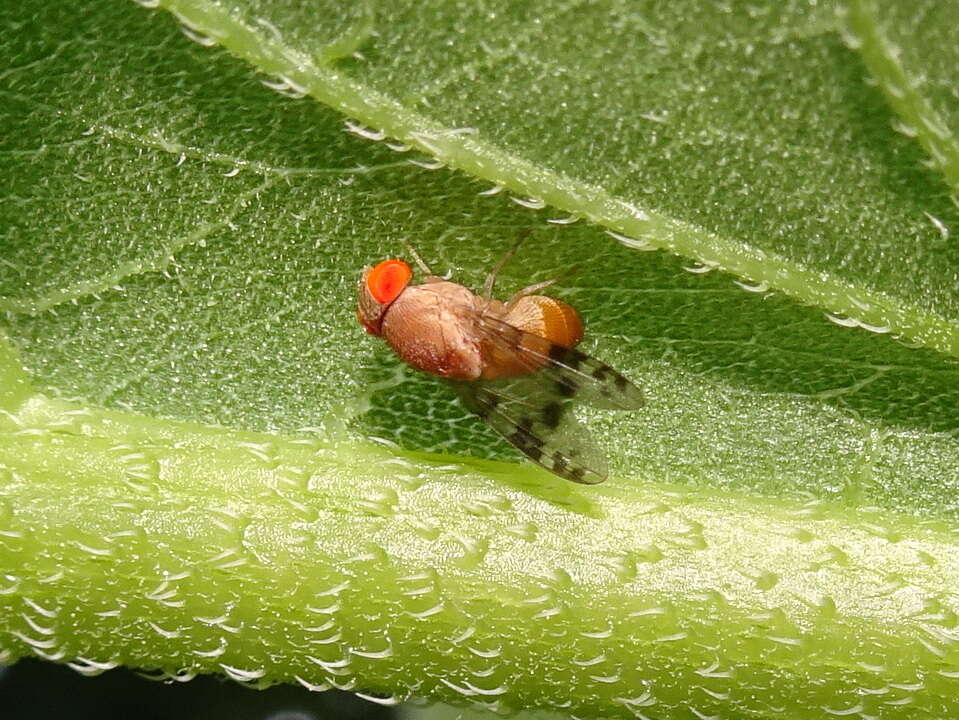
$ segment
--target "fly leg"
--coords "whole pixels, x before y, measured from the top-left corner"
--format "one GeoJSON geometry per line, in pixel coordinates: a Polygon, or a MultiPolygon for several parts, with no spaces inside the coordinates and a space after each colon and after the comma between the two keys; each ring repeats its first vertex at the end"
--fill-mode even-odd
{"type": "Polygon", "coordinates": [[[528,286],[516,292],[508,301],[505,307],[507,312],[513,309],[519,301],[525,297],[532,295],[545,288],[553,285],[561,279],[560,276],[552,279],[528,286]]]}
{"type": "Polygon", "coordinates": [[[496,278],[498,274],[515,253],[523,241],[532,233],[532,229],[526,229],[520,235],[511,247],[504,254],[487,276],[484,286],[483,298],[488,302],[491,300],[496,278]]]}
{"type": "Polygon", "coordinates": [[[519,301],[528,296],[536,294],[539,291],[553,285],[578,270],[578,267],[574,266],[562,274],[554,278],[528,286],[516,292],[508,301],[505,306],[507,312],[513,309],[519,301]]]}

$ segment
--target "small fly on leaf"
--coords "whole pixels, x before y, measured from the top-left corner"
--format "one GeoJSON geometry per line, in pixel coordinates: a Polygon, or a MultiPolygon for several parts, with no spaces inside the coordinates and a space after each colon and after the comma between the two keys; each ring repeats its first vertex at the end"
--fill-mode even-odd
{"type": "Polygon", "coordinates": [[[536,293],[555,283],[556,279],[535,284],[518,291],[505,303],[492,298],[496,276],[515,251],[525,233],[488,274],[482,295],[434,275],[410,247],[414,259],[425,274],[424,283],[411,286],[413,271],[406,262],[394,258],[364,269],[358,289],[358,320],[370,334],[382,336],[401,359],[416,369],[450,380],[466,406],[530,459],[560,477],[587,485],[601,482],[607,478],[606,458],[568,409],[572,400],[608,409],[635,410],[643,405],[642,392],[618,371],[574,348],[583,339],[583,324],[576,310],[563,301],[536,293]]]}

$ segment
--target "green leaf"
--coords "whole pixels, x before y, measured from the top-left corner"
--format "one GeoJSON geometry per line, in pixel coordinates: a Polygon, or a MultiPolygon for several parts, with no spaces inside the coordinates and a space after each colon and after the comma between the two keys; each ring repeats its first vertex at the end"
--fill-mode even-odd
{"type": "MultiPolygon", "coordinates": [[[[893,331],[937,349],[959,356],[959,301],[954,290],[959,251],[939,229],[953,225],[959,213],[939,175],[923,168],[919,145],[895,133],[880,94],[865,85],[858,59],[840,41],[831,3],[743,3],[728,5],[553,2],[550,6],[509,3],[372,3],[331,45],[360,47],[358,56],[331,62],[327,35],[296,11],[272,11],[266,19],[255,2],[235,1],[230,9],[202,0],[158,0],[190,27],[290,85],[458,168],[628,236],[627,244],[666,248],[886,331],[893,331]]],[[[959,148],[947,125],[936,123],[936,160],[956,189],[959,148]]],[[[309,5],[312,19],[341,15],[340,2],[309,5]]],[[[943,28],[954,8],[940,2],[943,28]]]]}
{"type": "MultiPolygon", "coordinates": [[[[51,3],[3,8],[3,187],[0,304],[11,345],[0,349],[0,653],[77,661],[84,672],[112,663],[229,675],[240,680],[352,687],[363,692],[610,715],[684,716],[690,712],[805,718],[817,711],[914,718],[956,715],[959,451],[956,258],[948,166],[922,167],[924,141],[897,134],[881,94],[864,83],[864,63],[838,39],[831,10],[773,4],[717,10],[582,4],[528,10],[511,4],[359,7],[170,3],[195,39],[213,38],[254,65],[184,41],[166,15],[124,5],[51,3]],[[557,290],[587,318],[587,347],[643,385],[650,406],[633,415],[584,411],[590,430],[609,453],[613,478],[595,489],[565,484],[526,464],[456,404],[446,387],[406,370],[354,320],[355,284],[362,266],[414,245],[429,262],[473,287],[526,226],[537,229],[500,279],[500,293],[579,267],[557,290]],[[341,111],[466,171],[425,170],[431,159],[347,134],[341,111]],[[603,227],[733,271],[761,285],[749,294],[725,274],[683,271],[690,261],[610,239],[603,227]],[[281,97],[256,82],[254,71],[280,75],[325,103],[281,97]],[[823,309],[889,328],[914,344],[828,322],[823,309]],[[477,177],[551,203],[543,212],[521,206],[477,177]],[[559,209],[593,222],[549,224],[559,209]]],[[[948,97],[917,92],[948,123],[948,97]]],[[[919,50],[902,67],[925,67],[919,50]]],[[[845,22],[865,22],[857,5],[845,22]]]]}
{"type": "MultiPolygon", "coordinates": [[[[953,44],[953,9],[946,3],[925,2],[908,7],[892,2],[876,2],[869,0],[851,0],[841,13],[847,44],[858,51],[877,84],[901,120],[895,126],[907,136],[915,137],[930,156],[930,166],[940,170],[954,192],[959,186],[959,142],[955,133],[959,125],[959,106],[955,101],[952,57],[946,52],[953,44]]],[[[946,233],[945,226],[936,218],[930,218],[942,233],[946,233]]]]}

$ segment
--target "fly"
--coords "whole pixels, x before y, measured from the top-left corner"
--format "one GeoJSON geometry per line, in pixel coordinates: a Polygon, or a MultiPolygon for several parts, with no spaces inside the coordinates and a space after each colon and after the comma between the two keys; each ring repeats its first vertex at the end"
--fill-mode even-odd
{"type": "Polygon", "coordinates": [[[410,285],[414,273],[406,262],[394,258],[364,269],[358,289],[358,320],[370,334],[382,336],[401,360],[419,370],[450,380],[465,405],[531,460],[558,476],[580,483],[595,484],[607,479],[606,458],[568,408],[573,400],[606,409],[636,410],[644,404],[642,392],[618,371],[574,348],[583,338],[584,327],[578,312],[566,302],[536,293],[557,282],[557,278],[525,287],[504,303],[492,297],[496,277],[522,241],[522,236],[487,275],[482,295],[433,274],[414,251],[412,256],[426,276],[422,284],[410,285]]]}

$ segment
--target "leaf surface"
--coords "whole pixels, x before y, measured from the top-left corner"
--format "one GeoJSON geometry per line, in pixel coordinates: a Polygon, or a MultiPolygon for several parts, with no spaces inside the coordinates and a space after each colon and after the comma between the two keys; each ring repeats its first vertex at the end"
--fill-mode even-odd
{"type": "MultiPolygon", "coordinates": [[[[764,13],[717,15],[587,4],[541,9],[539,21],[513,6],[370,7],[343,13],[319,6],[170,4],[192,28],[332,106],[278,96],[231,56],[186,42],[165,16],[122,5],[45,5],[4,8],[4,190],[0,301],[9,342],[0,358],[0,525],[5,576],[0,647],[13,659],[25,653],[230,674],[239,679],[349,685],[372,692],[500,702],[505,707],[556,707],[629,715],[640,707],[775,715],[763,698],[781,698],[787,716],[808,717],[808,707],[917,717],[955,714],[955,522],[959,481],[959,364],[953,359],[957,260],[947,228],[955,221],[946,172],[922,167],[924,145],[890,129],[896,108],[863,82],[866,64],[840,41],[832,13],[796,5],[764,13]],[[596,489],[565,486],[524,465],[439,384],[406,370],[355,323],[355,284],[362,266],[414,246],[430,263],[473,287],[526,226],[537,229],[499,281],[502,294],[578,267],[556,290],[587,319],[587,349],[641,384],[650,402],[638,413],[585,412],[581,417],[609,454],[612,480],[596,489]],[[468,171],[426,170],[427,154],[402,153],[343,131],[343,111],[468,171]],[[645,253],[608,237],[601,226],[722,266],[765,286],[744,287],[670,253],[645,253]],[[874,308],[856,318],[889,326],[915,344],[828,322],[821,310],[843,311],[842,297],[874,308]],[[524,208],[477,177],[549,201],[553,208],[524,208]],[[594,222],[551,224],[559,208],[594,222]],[[57,630],[40,616],[30,603],[57,610],[57,630]],[[606,18],[602,43],[586,30],[606,18]],[[890,686],[895,697],[858,691],[890,686]]],[[[948,119],[948,97],[929,100],[948,119]]]]}

